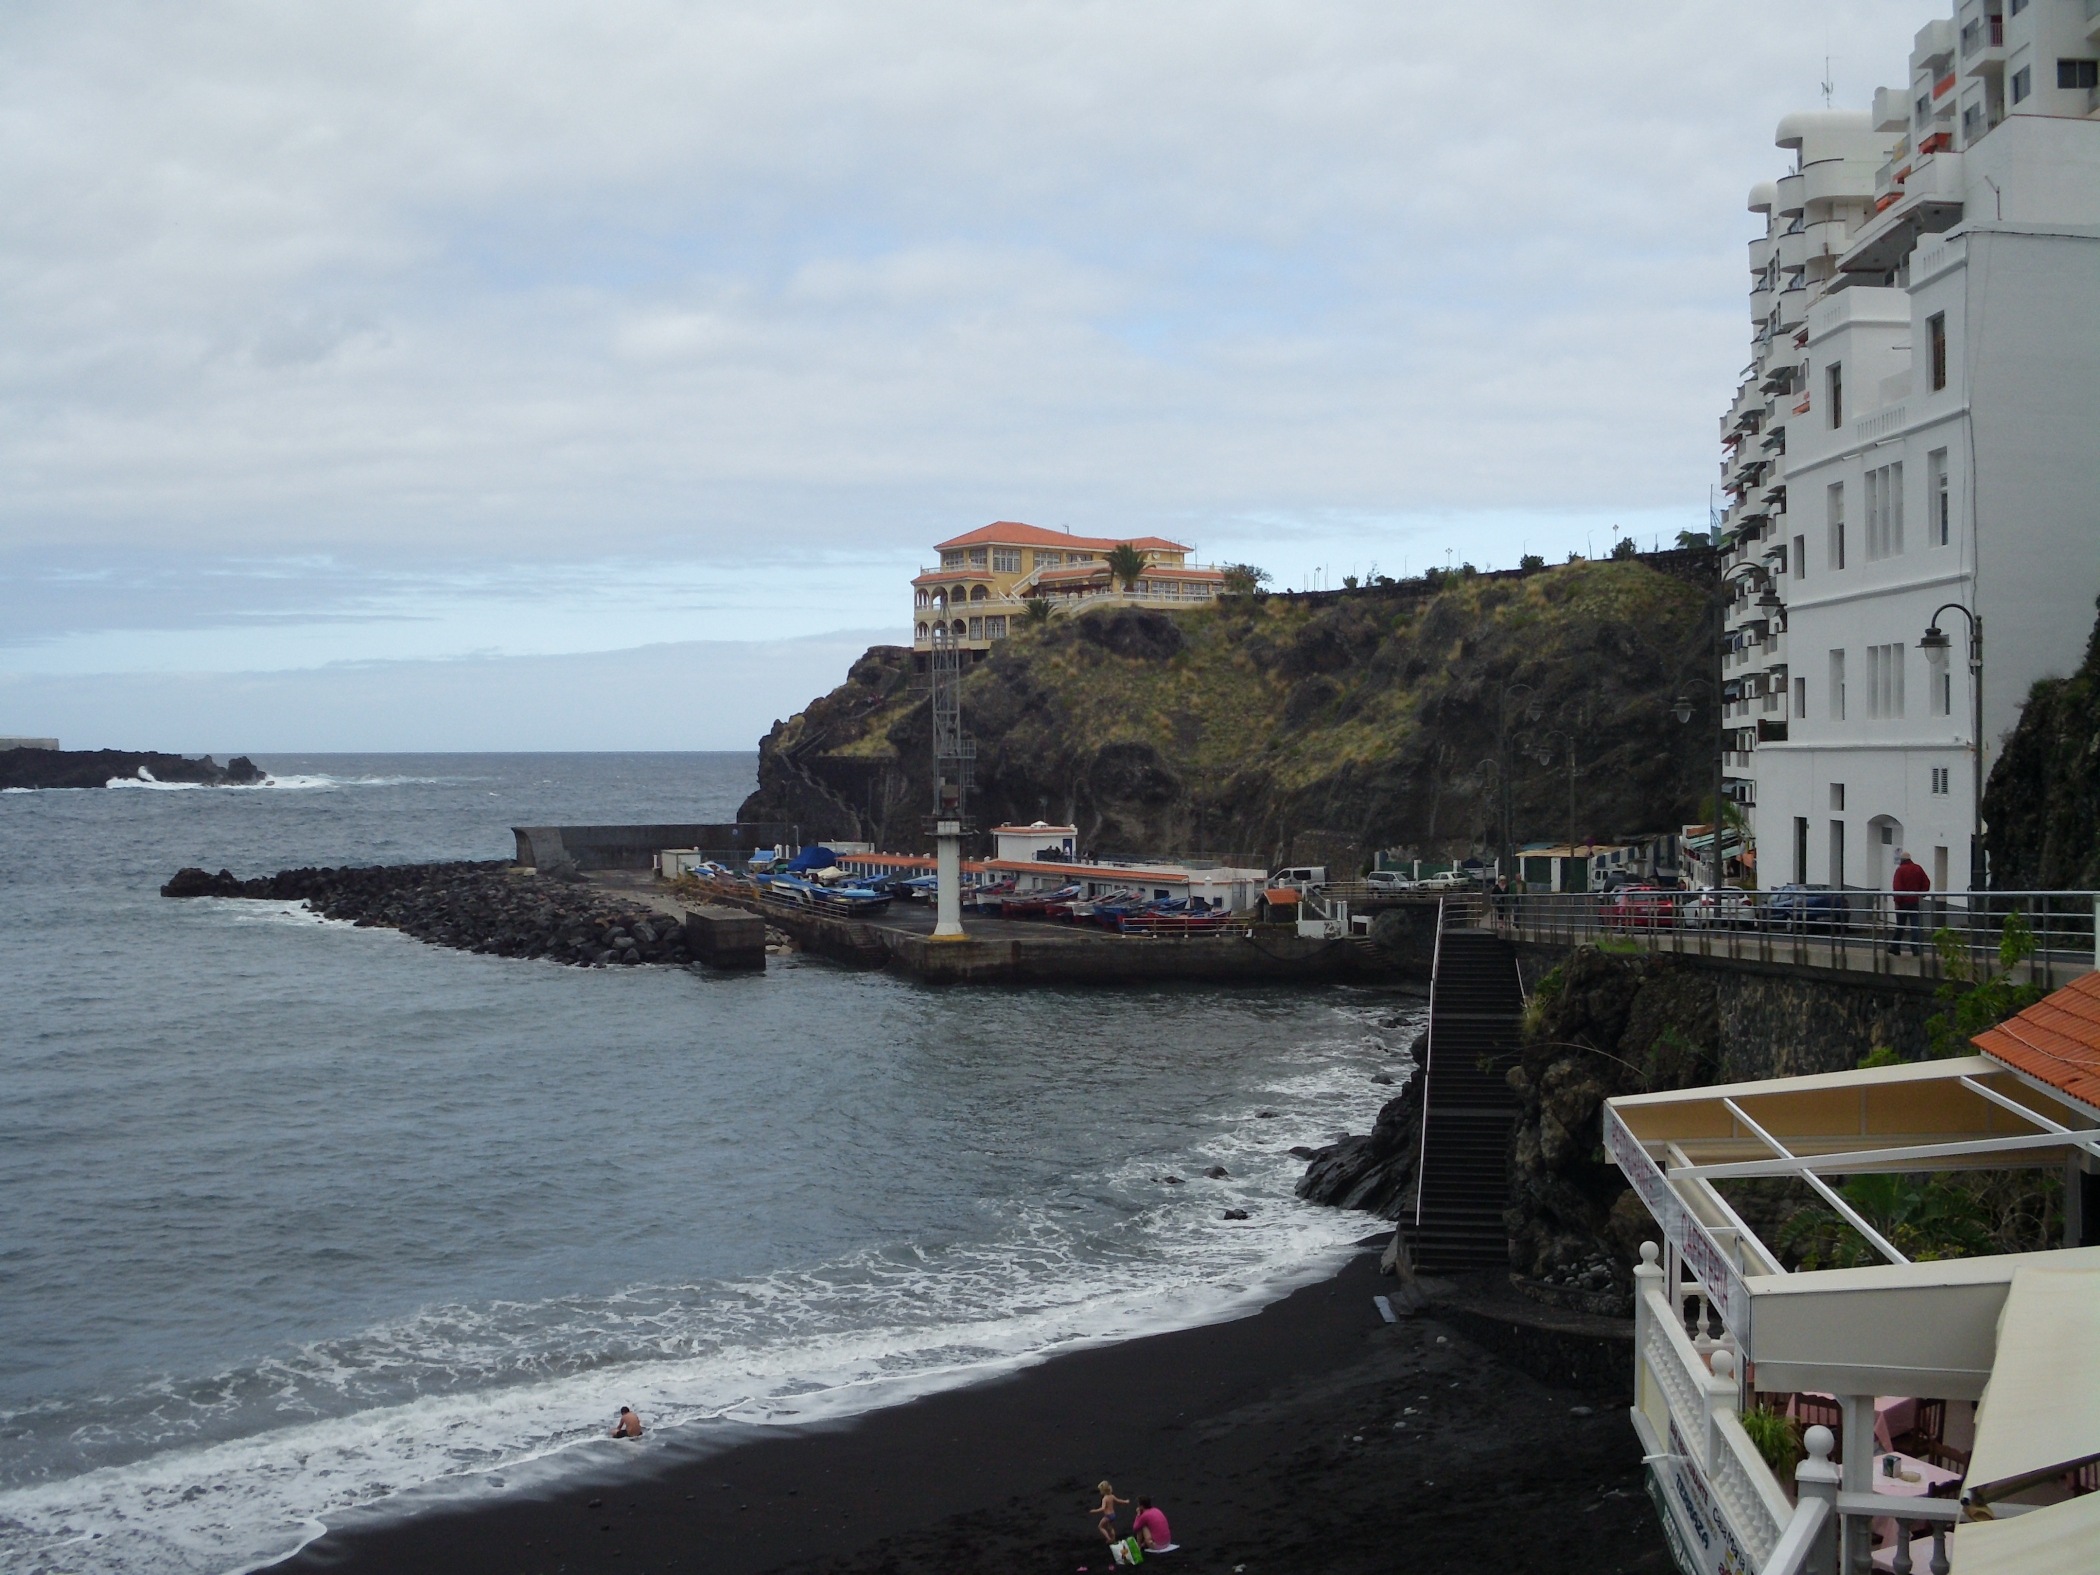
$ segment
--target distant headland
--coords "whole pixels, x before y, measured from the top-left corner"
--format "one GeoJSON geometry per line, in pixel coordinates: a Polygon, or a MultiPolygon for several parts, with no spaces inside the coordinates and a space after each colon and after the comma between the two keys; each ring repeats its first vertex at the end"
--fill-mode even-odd
{"type": "Polygon", "coordinates": [[[102,788],[117,780],[221,786],[251,785],[264,781],[267,775],[245,756],[236,756],[223,768],[209,755],[193,759],[174,754],[110,750],[70,751],[58,748],[56,739],[0,739],[0,789],[102,788]]]}

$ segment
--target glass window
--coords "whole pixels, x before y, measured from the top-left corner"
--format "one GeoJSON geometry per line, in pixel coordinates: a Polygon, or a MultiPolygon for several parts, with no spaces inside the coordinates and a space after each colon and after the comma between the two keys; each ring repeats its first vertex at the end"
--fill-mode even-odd
{"type": "Polygon", "coordinates": [[[2100,59],[2058,59],[2057,65],[2059,90],[2088,90],[2100,85],[2100,59]]]}
{"type": "Polygon", "coordinates": [[[1846,567],[1844,504],[1844,483],[1833,483],[1827,488],[1826,499],[1828,530],[1828,567],[1834,571],[1841,571],[1846,567]]]}
{"type": "Polygon", "coordinates": [[[988,559],[988,549],[983,547],[969,548],[969,563],[971,567],[982,568],[987,567],[988,559]]]}
{"type": "Polygon", "coordinates": [[[1828,425],[1832,428],[1842,427],[1843,421],[1843,377],[1841,364],[1832,364],[1826,370],[1826,380],[1828,407],[1828,425]]]}
{"type": "Polygon", "coordinates": [[[1949,545],[1951,538],[1951,500],[1948,477],[1948,450],[1939,448],[1928,455],[1928,540],[1935,546],[1949,545]]]}
{"type": "Polygon", "coordinates": [[[1805,579],[1807,557],[1805,547],[1805,537],[1797,534],[1793,539],[1791,559],[1794,577],[1805,579]]]}
{"type": "Polygon", "coordinates": [[[941,563],[943,568],[957,568],[963,566],[965,559],[965,553],[960,550],[943,551],[941,563]]]}
{"type": "Polygon", "coordinates": [[[1008,620],[1006,616],[990,616],[985,619],[986,637],[992,640],[999,640],[1007,637],[1008,629],[1008,620]]]}
{"type": "Polygon", "coordinates": [[[992,551],[992,567],[995,572],[1006,573],[1019,573],[1021,568],[1021,549],[995,547],[992,551]]]}
{"type": "Polygon", "coordinates": [[[2019,104],[2027,98],[2031,91],[2031,68],[2025,66],[2013,73],[2010,84],[2012,104],[2019,104]]]}
{"type": "Polygon", "coordinates": [[[1938,313],[1930,316],[1927,321],[1929,357],[1930,388],[1935,391],[1946,389],[1947,383],[1947,355],[1945,313],[1938,313]]]}
{"type": "Polygon", "coordinates": [[[1062,567],[1063,563],[1063,555],[1060,551],[1050,550],[1037,550],[1034,554],[1034,564],[1037,569],[1062,567]]]}
{"type": "Polygon", "coordinates": [[[1842,721],[1846,716],[1846,699],[1845,650],[1829,651],[1829,681],[1830,715],[1832,719],[1842,721]]]}

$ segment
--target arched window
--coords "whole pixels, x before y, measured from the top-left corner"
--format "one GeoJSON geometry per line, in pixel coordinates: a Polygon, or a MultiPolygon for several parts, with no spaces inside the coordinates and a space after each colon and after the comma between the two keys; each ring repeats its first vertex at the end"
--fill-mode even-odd
{"type": "Polygon", "coordinates": [[[979,583],[971,589],[971,600],[980,602],[988,599],[989,592],[986,585],[979,583]]]}
{"type": "Polygon", "coordinates": [[[915,605],[923,608],[929,604],[930,597],[928,591],[922,587],[917,590],[915,598],[915,605]]]}
{"type": "Polygon", "coordinates": [[[968,598],[967,586],[955,585],[950,592],[950,606],[965,602],[968,598]]]}
{"type": "Polygon", "coordinates": [[[922,621],[916,625],[916,640],[921,643],[927,642],[929,637],[929,627],[926,622],[922,621]]]}
{"type": "Polygon", "coordinates": [[[964,620],[958,619],[952,623],[951,632],[956,639],[964,639],[967,635],[967,626],[964,620]]]}

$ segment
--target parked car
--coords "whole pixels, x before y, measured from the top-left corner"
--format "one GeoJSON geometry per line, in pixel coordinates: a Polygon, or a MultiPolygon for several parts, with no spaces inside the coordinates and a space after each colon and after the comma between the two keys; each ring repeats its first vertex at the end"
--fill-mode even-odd
{"type": "Polygon", "coordinates": [[[1846,894],[1825,885],[1790,883],[1774,888],[1764,904],[1764,919],[1768,928],[1788,931],[1834,933],[1849,927],[1850,905],[1846,894]]]}
{"type": "Polygon", "coordinates": [[[1270,889],[1290,889],[1304,891],[1327,885],[1328,872],[1325,866],[1300,866],[1279,869],[1268,877],[1267,884],[1270,889]]]}
{"type": "Polygon", "coordinates": [[[1364,877],[1364,883],[1375,891],[1398,892],[1411,890],[1416,884],[1410,876],[1397,871],[1372,871],[1364,877]]]}
{"type": "Polygon", "coordinates": [[[1622,931],[1672,928],[1676,922],[1678,895],[1651,884],[1642,883],[1622,886],[1601,895],[1599,901],[1599,918],[1609,928],[1622,931]]]}
{"type": "Polygon", "coordinates": [[[1710,887],[1684,895],[1680,900],[1681,923],[1690,928],[1754,928],[1758,921],[1757,910],[1750,894],[1738,887],[1710,887]]]}
{"type": "Polygon", "coordinates": [[[1462,871],[1452,870],[1427,877],[1418,883],[1415,889],[1430,892],[1443,892],[1475,889],[1478,883],[1472,876],[1462,871]]]}

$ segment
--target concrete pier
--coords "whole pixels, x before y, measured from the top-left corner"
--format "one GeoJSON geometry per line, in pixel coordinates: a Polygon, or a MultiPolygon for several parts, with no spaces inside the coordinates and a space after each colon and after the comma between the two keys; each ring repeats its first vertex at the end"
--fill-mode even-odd
{"type": "Polygon", "coordinates": [[[1214,982],[1386,982],[1427,976],[1417,961],[1363,939],[1331,940],[1299,937],[1287,926],[1255,926],[1252,934],[1154,938],[1044,922],[971,917],[965,938],[937,940],[932,932],[935,916],[927,907],[899,905],[879,920],[842,919],[763,899],[718,898],[762,914],[769,924],[792,935],[805,950],[849,965],[890,970],[932,983],[1126,984],[1184,980],[1214,982]]]}

